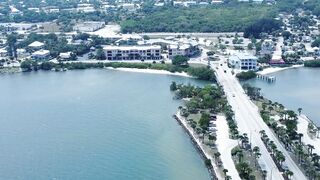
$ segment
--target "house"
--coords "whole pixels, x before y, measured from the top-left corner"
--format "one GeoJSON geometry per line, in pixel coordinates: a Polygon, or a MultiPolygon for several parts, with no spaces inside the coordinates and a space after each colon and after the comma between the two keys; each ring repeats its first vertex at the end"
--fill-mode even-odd
{"type": "Polygon", "coordinates": [[[165,4],[162,2],[157,2],[159,3],[155,3],[154,6],[159,7],[163,7],[165,4]]]}
{"type": "Polygon", "coordinates": [[[40,9],[38,8],[28,8],[27,7],[28,11],[32,11],[38,13],[40,12],[40,9]]]}
{"type": "Polygon", "coordinates": [[[125,3],[119,6],[125,10],[130,11],[135,11],[140,8],[140,5],[139,4],[125,3]]]}
{"type": "Polygon", "coordinates": [[[60,53],[59,56],[62,60],[67,60],[71,58],[71,54],[73,53],[69,52],[66,52],[64,53],[60,53]]]}
{"type": "Polygon", "coordinates": [[[17,49],[17,54],[18,58],[24,58],[28,56],[30,54],[28,53],[27,53],[25,49],[17,49]]]}
{"type": "Polygon", "coordinates": [[[3,49],[0,49],[0,57],[3,57],[1,58],[6,57],[7,57],[7,50],[5,48],[1,48],[3,49]]]}
{"type": "Polygon", "coordinates": [[[195,1],[187,1],[183,2],[183,5],[186,7],[196,6],[197,4],[197,2],[195,1]]]}
{"type": "Polygon", "coordinates": [[[34,42],[28,45],[28,49],[29,47],[30,49],[36,51],[34,50],[39,50],[43,48],[44,47],[44,43],[38,41],[34,41],[34,42]]]}
{"type": "Polygon", "coordinates": [[[262,43],[261,48],[260,54],[262,55],[271,54],[272,54],[275,49],[274,42],[271,40],[266,40],[262,43]]]}
{"type": "Polygon", "coordinates": [[[237,53],[229,57],[228,61],[229,65],[235,69],[246,70],[256,70],[258,67],[257,62],[258,58],[252,55],[251,55],[244,53],[237,53]]]}
{"type": "Polygon", "coordinates": [[[173,5],[176,6],[183,6],[183,2],[181,1],[173,1],[173,5]]]}
{"type": "Polygon", "coordinates": [[[222,4],[223,2],[223,0],[212,0],[211,4],[222,4]]]}
{"type": "Polygon", "coordinates": [[[37,51],[33,53],[32,52],[31,58],[35,60],[48,60],[50,56],[50,51],[48,50],[39,50],[37,51]]]}
{"type": "Polygon", "coordinates": [[[104,46],[103,49],[106,55],[107,60],[160,60],[162,59],[161,52],[161,46],[157,45],[149,46],[113,46],[107,45],[109,46],[104,46]]]}

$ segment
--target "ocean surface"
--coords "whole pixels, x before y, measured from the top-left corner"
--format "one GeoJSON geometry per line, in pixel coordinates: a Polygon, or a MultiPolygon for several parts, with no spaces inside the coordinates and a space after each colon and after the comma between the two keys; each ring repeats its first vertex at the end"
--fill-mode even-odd
{"type": "Polygon", "coordinates": [[[124,72],[109,70],[77,70],[64,72],[35,72],[0,75],[0,179],[21,180],[41,180],[45,179],[60,180],[103,180],[209,180],[209,175],[202,160],[188,137],[183,130],[171,116],[174,114],[181,102],[172,99],[173,95],[169,90],[169,86],[172,81],[202,85],[206,83],[193,79],[175,76],[124,72]]]}
{"type": "Polygon", "coordinates": [[[320,103],[320,69],[314,68],[298,68],[294,69],[290,69],[278,72],[271,74],[271,75],[276,77],[276,83],[268,83],[262,80],[256,79],[249,80],[248,82],[254,86],[262,88],[262,94],[271,100],[276,101],[282,104],[289,109],[291,109],[297,112],[297,110],[300,106],[303,109],[301,113],[305,114],[313,121],[318,125],[320,125],[320,109],[319,111],[320,103]]]}

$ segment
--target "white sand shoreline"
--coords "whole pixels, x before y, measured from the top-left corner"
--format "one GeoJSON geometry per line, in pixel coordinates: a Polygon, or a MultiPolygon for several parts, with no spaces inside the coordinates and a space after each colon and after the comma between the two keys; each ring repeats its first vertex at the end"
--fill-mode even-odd
{"type": "Polygon", "coordinates": [[[271,67],[264,69],[261,71],[257,72],[258,74],[263,75],[271,74],[277,72],[289,69],[298,68],[303,67],[303,65],[292,65],[294,66],[286,67],[271,67]]]}
{"type": "Polygon", "coordinates": [[[107,67],[106,69],[116,70],[130,72],[142,73],[157,74],[168,75],[172,75],[186,77],[193,78],[193,77],[189,75],[185,72],[177,72],[173,73],[165,70],[147,69],[130,68],[117,68],[107,67]]]}
{"type": "Polygon", "coordinates": [[[320,154],[320,139],[317,138],[311,139],[309,135],[308,134],[308,125],[311,120],[305,115],[302,114],[298,116],[298,122],[297,129],[298,133],[302,133],[303,134],[302,141],[303,143],[304,141],[305,145],[309,144],[313,145],[315,149],[314,148],[313,152],[318,154],[319,156],[320,154]]]}

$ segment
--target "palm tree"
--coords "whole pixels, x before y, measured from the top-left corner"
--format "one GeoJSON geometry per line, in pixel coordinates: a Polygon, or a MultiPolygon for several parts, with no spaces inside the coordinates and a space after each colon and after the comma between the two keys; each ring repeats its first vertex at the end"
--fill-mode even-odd
{"type": "Polygon", "coordinates": [[[314,149],[315,149],[313,145],[309,144],[307,144],[308,150],[308,154],[311,155],[313,150],[314,149]]]}
{"type": "Polygon", "coordinates": [[[242,135],[240,139],[241,143],[241,147],[243,148],[245,144],[246,145],[249,141],[247,133],[244,133],[243,136],[242,135]]]}
{"type": "Polygon", "coordinates": [[[263,180],[266,180],[267,176],[267,171],[265,170],[262,171],[262,176],[263,180]]]}
{"type": "Polygon", "coordinates": [[[228,170],[227,169],[223,169],[224,176],[226,177],[227,175],[228,170]]]}
{"type": "Polygon", "coordinates": [[[291,180],[291,176],[292,177],[294,173],[292,171],[288,170],[287,169],[285,173],[289,180],[290,178],[291,180]]]}
{"type": "Polygon", "coordinates": [[[250,174],[252,171],[252,170],[249,165],[245,162],[242,162],[236,165],[236,169],[238,170],[239,174],[240,177],[244,179],[249,179],[250,174]]]}
{"type": "Polygon", "coordinates": [[[216,160],[217,162],[217,160],[220,156],[221,154],[218,152],[214,153],[215,162],[216,160]]]}
{"type": "Polygon", "coordinates": [[[302,111],[302,110],[301,106],[299,109],[298,107],[298,112],[300,116],[302,111]]]}
{"type": "Polygon", "coordinates": [[[211,142],[212,144],[214,140],[215,142],[216,140],[216,136],[211,135],[210,134],[208,138],[211,142]]]}
{"type": "Polygon", "coordinates": [[[281,151],[277,151],[276,154],[276,159],[281,166],[282,164],[285,160],[285,157],[281,151]]]}
{"type": "Polygon", "coordinates": [[[255,167],[257,164],[257,159],[261,156],[260,149],[258,146],[255,146],[253,149],[254,156],[256,160],[255,163],[255,167]]]}
{"type": "Polygon", "coordinates": [[[205,133],[206,135],[206,130],[204,129],[202,129],[201,133],[202,131],[202,140],[204,143],[205,133]]]}
{"type": "Polygon", "coordinates": [[[303,133],[302,135],[302,133],[298,133],[297,135],[299,140],[299,144],[303,143],[302,142],[303,133]]]}
{"type": "Polygon", "coordinates": [[[243,155],[244,156],[242,151],[243,150],[237,152],[237,154],[239,163],[241,163],[242,159],[243,155]]]}

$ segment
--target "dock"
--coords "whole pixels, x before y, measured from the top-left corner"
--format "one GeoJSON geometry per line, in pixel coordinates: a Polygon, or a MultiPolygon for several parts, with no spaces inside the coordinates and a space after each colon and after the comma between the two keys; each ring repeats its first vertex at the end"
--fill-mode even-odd
{"type": "Polygon", "coordinates": [[[276,77],[275,76],[271,76],[263,75],[258,74],[257,77],[259,79],[264,80],[270,83],[272,83],[276,81],[276,77]]]}

